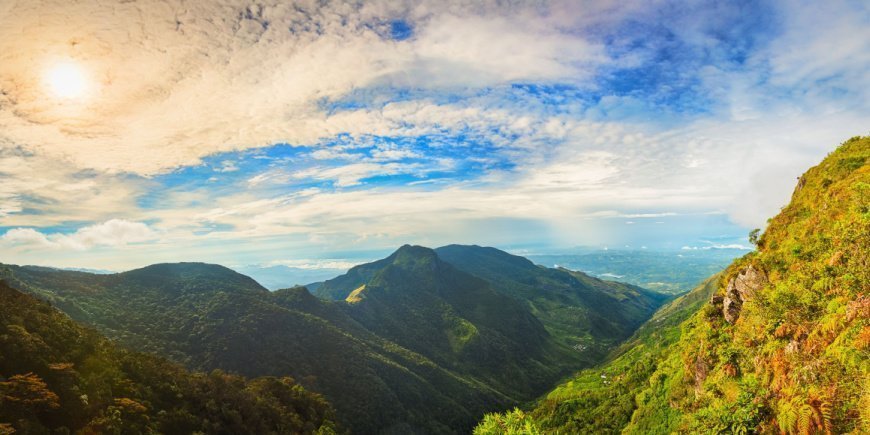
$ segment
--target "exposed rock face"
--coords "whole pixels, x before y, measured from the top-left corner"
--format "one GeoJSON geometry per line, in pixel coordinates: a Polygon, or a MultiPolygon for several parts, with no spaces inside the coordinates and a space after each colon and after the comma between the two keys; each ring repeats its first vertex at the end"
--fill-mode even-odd
{"type": "Polygon", "coordinates": [[[752,265],[749,265],[738,273],[727,285],[725,294],[723,298],[723,314],[726,321],[733,324],[739,316],[743,303],[753,298],[758,290],[768,283],[766,273],[752,265]]]}
{"type": "Polygon", "coordinates": [[[740,295],[743,301],[746,301],[752,299],[757,291],[767,284],[767,277],[765,272],[751,265],[742,270],[732,281],[737,291],[740,295]]]}
{"type": "Polygon", "coordinates": [[[727,287],[725,296],[723,300],[723,314],[727,322],[733,324],[739,316],[740,311],[742,307],[742,300],[733,285],[733,280],[727,287]]]}

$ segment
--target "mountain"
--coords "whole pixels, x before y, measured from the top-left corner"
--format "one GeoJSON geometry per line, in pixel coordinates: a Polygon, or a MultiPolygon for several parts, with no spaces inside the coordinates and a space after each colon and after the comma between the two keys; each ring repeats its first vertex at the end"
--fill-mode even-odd
{"type": "Polygon", "coordinates": [[[48,304],[12,288],[0,280],[0,433],[194,433],[335,433],[334,412],[320,396],[305,391],[290,378],[261,378],[249,380],[217,371],[207,374],[192,374],[163,359],[120,349],[94,331],[80,326],[48,304]]]}
{"type": "Polygon", "coordinates": [[[248,376],[292,376],[308,387],[325,395],[335,407],[342,424],[362,433],[382,431],[406,432],[416,430],[433,433],[469,428],[481,413],[517,402],[500,393],[445,369],[428,359],[373,334],[347,315],[338,305],[314,298],[303,288],[286,289],[271,293],[249,278],[221,266],[197,263],[156,265],[115,275],[95,275],[41,268],[0,266],[0,274],[27,291],[45,298],[77,320],[93,326],[130,348],[153,351],[198,370],[220,369],[248,376]]]}
{"type": "Polygon", "coordinates": [[[385,259],[356,267],[346,274],[324,283],[318,290],[341,298],[330,302],[313,296],[302,286],[270,292],[248,277],[221,266],[198,263],[161,264],[118,274],[100,275],[36,267],[0,266],[0,275],[21,289],[45,299],[78,321],[92,326],[130,348],[157,353],[196,370],[220,369],[246,376],[293,376],[306,388],[323,394],[334,406],[341,424],[361,433],[452,433],[470,430],[481,415],[533,399],[572,371],[597,361],[602,350],[625,337],[651,313],[661,298],[631,286],[605,282],[572,272],[534,267],[509,280],[497,282],[474,275],[442,259],[435,250],[405,245],[385,259]],[[579,348],[566,331],[573,326],[588,328],[576,333],[590,349],[579,348]],[[529,279],[537,273],[549,279],[567,281],[557,286],[529,279]],[[601,310],[612,310],[610,319],[600,314],[601,310]]]}
{"type": "Polygon", "coordinates": [[[527,259],[493,248],[474,246],[450,245],[436,249],[439,257],[458,268],[488,281],[496,291],[522,303],[543,323],[560,344],[576,349],[586,363],[598,362],[613,345],[627,338],[667,300],[669,296],[645,290],[639,287],[611,281],[606,281],[591,277],[583,273],[560,268],[554,269],[536,265],[527,259]]]}
{"type": "Polygon", "coordinates": [[[335,295],[345,298],[343,308],[348,315],[377,335],[426,356],[441,366],[466,374],[516,400],[529,400],[576,366],[577,359],[571,349],[557,344],[540,321],[522,303],[495,290],[487,281],[462,271],[441,259],[433,249],[405,245],[386,259],[351,269],[347,274],[326,282],[318,288],[317,293],[335,295]]]}
{"type": "Polygon", "coordinates": [[[788,206],[772,219],[763,235],[757,239],[757,251],[742,257],[690,295],[694,302],[674,301],[641,328],[614,359],[563,384],[527,412],[516,410],[509,413],[488,415],[475,430],[475,434],[504,433],[514,429],[552,433],[592,432],[601,433],[870,433],[870,269],[870,138],[859,137],[848,140],[800,178],[788,206]],[[677,327],[673,322],[690,313],[677,327]]]}

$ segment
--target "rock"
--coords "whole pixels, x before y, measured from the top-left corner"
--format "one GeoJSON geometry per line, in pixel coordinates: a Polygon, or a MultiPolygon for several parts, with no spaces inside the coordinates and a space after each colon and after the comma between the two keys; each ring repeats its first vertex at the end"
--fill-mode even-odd
{"type": "Polygon", "coordinates": [[[767,277],[764,271],[756,268],[752,265],[750,265],[738,273],[738,274],[733,280],[736,291],[740,294],[742,301],[751,300],[755,295],[755,293],[767,284],[767,277]]]}
{"type": "Polygon", "coordinates": [[[693,368],[694,374],[694,389],[696,397],[700,397],[703,391],[703,383],[707,377],[709,369],[709,367],[705,359],[699,354],[695,359],[693,368]]]}
{"type": "Polygon", "coordinates": [[[738,319],[742,306],[742,300],[734,284],[734,279],[728,285],[723,301],[723,314],[726,321],[732,324],[738,319]]]}
{"type": "Polygon", "coordinates": [[[728,283],[725,294],[722,301],[723,307],[723,314],[727,322],[733,324],[738,318],[744,302],[750,300],[755,296],[756,292],[765,286],[768,283],[766,273],[752,265],[750,265],[743,269],[733,278],[728,283]]]}
{"type": "Polygon", "coordinates": [[[805,185],[806,184],[806,180],[805,176],[801,176],[797,178],[798,181],[796,187],[794,191],[794,194],[800,192],[805,185]]]}

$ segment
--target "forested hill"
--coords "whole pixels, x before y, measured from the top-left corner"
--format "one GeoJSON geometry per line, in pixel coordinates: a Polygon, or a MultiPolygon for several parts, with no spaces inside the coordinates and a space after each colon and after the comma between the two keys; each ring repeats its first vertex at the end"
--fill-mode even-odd
{"type": "Polygon", "coordinates": [[[95,275],[42,268],[3,266],[0,272],[22,289],[41,296],[77,320],[92,326],[131,349],[147,349],[198,370],[220,369],[248,376],[292,376],[308,388],[321,393],[335,406],[339,420],[347,427],[361,433],[371,433],[379,430],[445,432],[471,427],[481,413],[509,405],[519,400],[441,367],[427,358],[375,335],[351,318],[337,305],[314,298],[304,288],[290,289],[270,293],[248,278],[216,265],[189,263],[180,265],[158,265],[117,275],[95,275]]]}
{"type": "Polygon", "coordinates": [[[321,396],[307,392],[290,378],[261,378],[250,380],[216,371],[209,374],[193,374],[161,358],[119,349],[95,331],[81,327],[50,305],[18,291],[0,280],[0,433],[153,433],[179,434],[200,433],[335,433],[334,411],[321,396]]]}
{"type": "Polygon", "coordinates": [[[638,332],[640,340],[629,340],[636,347],[625,349],[619,357],[560,386],[528,412],[517,411],[501,415],[490,415],[476,428],[476,433],[532,432],[555,433],[593,432],[598,433],[870,433],[870,164],[870,137],[857,137],[843,143],[821,163],[800,177],[789,205],[769,221],[768,227],[756,241],[758,250],[738,260],[708,283],[712,296],[676,328],[670,320],[678,312],[667,306],[638,332]]]}
{"type": "MultiPolygon", "coordinates": [[[[611,346],[628,336],[666,298],[626,285],[601,281],[570,271],[533,268],[499,281],[491,269],[462,270],[428,247],[404,246],[386,259],[358,267],[322,286],[322,290],[334,292],[340,300],[330,301],[314,297],[302,286],[270,292],[249,278],[220,266],[197,263],[161,264],[119,274],[100,275],[43,268],[0,266],[0,274],[23,290],[50,301],[77,321],[90,325],[130,348],[154,352],[198,370],[222,369],[247,376],[292,376],[307,388],[323,394],[336,409],[339,421],[358,432],[427,433],[468,432],[483,414],[532,400],[574,371],[597,362],[611,346]]],[[[470,253],[481,248],[465,247],[470,253]]]]}
{"type": "Polygon", "coordinates": [[[613,345],[627,338],[670,297],[635,286],[617,282],[600,280],[582,273],[560,268],[548,268],[534,264],[527,259],[490,247],[450,245],[436,249],[438,256],[459,269],[484,279],[491,283],[494,290],[521,302],[542,322],[560,343],[576,349],[583,349],[582,355],[588,363],[597,361],[607,353],[613,345]]]}

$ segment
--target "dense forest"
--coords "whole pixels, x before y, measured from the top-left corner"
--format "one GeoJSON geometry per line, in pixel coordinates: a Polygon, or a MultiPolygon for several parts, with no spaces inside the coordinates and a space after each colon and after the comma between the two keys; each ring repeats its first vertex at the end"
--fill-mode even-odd
{"type": "Polygon", "coordinates": [[[550,393],[529,410],[487,415],[474,433],[733,433],[870,433],[870,300],[867,296],[870,270],[870,138],[857,137],[844,143],[821,163],[800,177],[790,204],[771,220],[763,234],[750,235],[758,248],[691,293],[663,308],[602,366],[583,372],[550,393]]]}
{"type": "Polygon", "coordinates": [[[83,433],[103,434],[160,433],[174,434],[207,433],[294,433],[329,434],[338,431],[333,410],[321,396],[306,391],[290,377],[265,377],[249,380],[219,371],[193,374],[162,358],[120,349],[94,330],[81,327],[49,304],[22,293],[0,281],[0,434],[83,433]]]}
{"type": "Polygon", "coordinates": [[[222,370],[250,377],[291,376],[307,389],[323,394],[336,409],[339,422],[357,432],[438,433],[471,430],[482,414],[531,401],[574,370],[600,361],[610,347],[625,338],[663,303],[667,297],[627,285],[599,280],[578,273],[535,266],[527,260],[492,249],[454,246],[436,250],[405,245],[388,258],[358,267],[318,288],[340,294],[339,300],[322,300],[300,287],[269,292],[253,280],[224,267],[198,263],[162,264],[118,274],[102,275],[34,267],[0,266],[0,274],[17,287],[48,301],[77,321],[91,326],[129,348],[157,354],[200,371],[222,370]],[[463,271],[444,258],[463,265],[463,271]]]}

